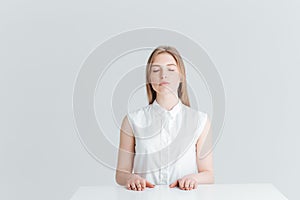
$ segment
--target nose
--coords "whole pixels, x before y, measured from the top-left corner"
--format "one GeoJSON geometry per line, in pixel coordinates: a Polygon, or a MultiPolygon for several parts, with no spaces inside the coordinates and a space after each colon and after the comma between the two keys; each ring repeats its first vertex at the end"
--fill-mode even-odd
{"type": "Polygon", "coordinates": [[[167,77],[168,76],[164,73],[163,72],[161,77],[162,79],[167,77]]]}
{"type": "Polygon", "coordinates": [[[165,69],[162,69],[161,72],[161,77],[162,79],[167,77],[167,74],[165,69]]]}

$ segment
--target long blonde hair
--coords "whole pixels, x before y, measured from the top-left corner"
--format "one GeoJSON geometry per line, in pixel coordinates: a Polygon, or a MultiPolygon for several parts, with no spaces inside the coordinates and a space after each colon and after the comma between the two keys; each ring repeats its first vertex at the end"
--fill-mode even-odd
{"type": "Polygon", "coordinates": [[[155,49],[153,51],[148,59],[146,69],[146,87],[149,104],[152,104],[156,98],[156,92],[152,87],[150,80],[151,66],[154,60],[157,55],[163,53],[167,53],[171,55],[175,60],[177,64],[179,72],[181,75],[181,81],[177,90],[178,94],[178,97],[181,101],[185,105],[190,107],[190,104],[187,89],[186,78],[185,67],[182,58],[176,48],[169,46],[165,46],[161,45],[163,46],[159,46],[155,49]]]}

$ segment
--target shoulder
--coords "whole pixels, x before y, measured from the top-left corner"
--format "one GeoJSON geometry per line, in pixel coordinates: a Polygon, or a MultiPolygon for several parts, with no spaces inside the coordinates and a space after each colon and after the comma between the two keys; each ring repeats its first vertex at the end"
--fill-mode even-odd
{"type": "Polygon", "coordinates": [[[150,116],[150,112],[152,104],[151,104],[144,106],[133,110],[126,113],[128,114],[124,117],[126,118],[127,117],[129,122],[132,127],[135,125],[133,124],[142,124],[146,123],[150,116]]]}
{"type": "Polygon", "coordinates": [[[140,117],[140,116],[148,114],[151,108],[151,104],[144,106],[127,112],[127,116],[132,118],[135,117],[140,117]]]}
{"type": "Polygon", "coordinates": [[[183,104],[183,108],[187,113],[193,117],[194,117],[199,120],[200,123],[205,123],[208,119],[208,114],[205,112],[204,111],[192,108],[183,104]]]}
{"type": "Polygon", "coordinates": [[[189,120],[188,121],[189,124],[194,125],[196,126],[194,134],[194,136],[196,140],[200,138],[201,135],[205,135],[202,133],[205,133],[208,128],[209,130],[210,124],[209,117],[207,113],[201,110],[197,109],[184,105],[183,108],[186,114],[186,116],[189,120]]]}

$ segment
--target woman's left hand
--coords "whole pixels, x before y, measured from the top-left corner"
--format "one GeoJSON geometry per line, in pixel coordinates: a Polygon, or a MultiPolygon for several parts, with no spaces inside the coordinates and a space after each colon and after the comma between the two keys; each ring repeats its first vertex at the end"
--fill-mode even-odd
{"type": "Polygon", "coordinates": [[[194,174],[190,174],[185,176],[180,179],[176,180],[176,181],[169,185],[171,189],[172,188],[178,186],[180,189],[185,190],[189,190],[196,189],[198,185],[197,178],[196,180],[196,175],[194,174]]]}

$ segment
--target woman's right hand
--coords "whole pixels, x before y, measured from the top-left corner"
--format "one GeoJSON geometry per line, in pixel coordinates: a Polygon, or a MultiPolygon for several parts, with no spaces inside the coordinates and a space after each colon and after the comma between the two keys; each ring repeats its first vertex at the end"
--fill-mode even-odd
{"type": "Polygon", "coordinates": [[[156,186],[145,179],[139,176],[139,175],[134,174],[133,173],[127,181],[127,189],[132,190],[139,191],[143,191],[146,187],[153,188],[156,186]]]}

